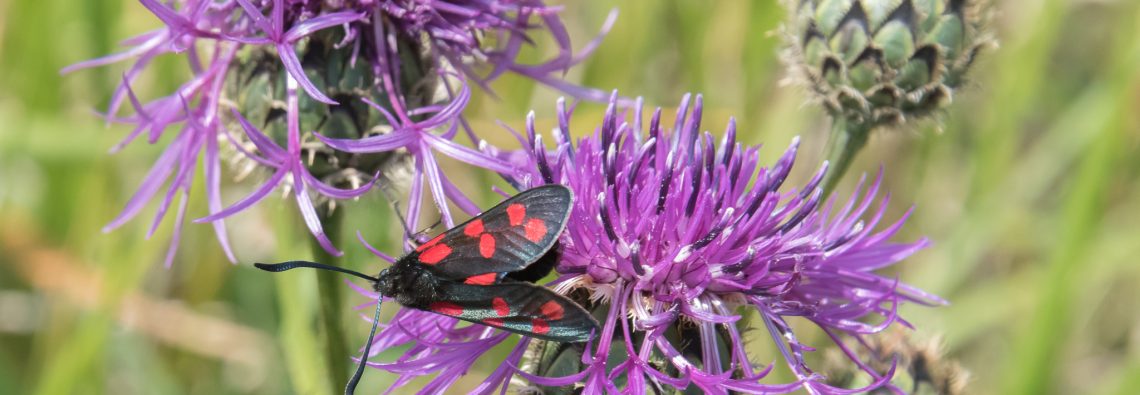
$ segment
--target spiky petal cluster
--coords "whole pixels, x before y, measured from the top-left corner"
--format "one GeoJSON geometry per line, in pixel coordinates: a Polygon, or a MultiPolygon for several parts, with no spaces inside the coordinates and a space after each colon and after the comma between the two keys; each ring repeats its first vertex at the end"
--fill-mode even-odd
{"type": "MultiPolygon", "coordinates": [[[[663,125],[659,108],[645,125],[639,104],[630,119],[612,102],[600,127],[575,145],[569,141],[571,112],[561,103],[553,147],[546,146],[529,118],[523,152],[510,154],[511,160],[530,170],[503,175],[520,189],[554,182],[570,186],[577,196],[563,237],[555,289],[568,293],[585,289],[593,296],[578,301],[606,315],[603,332],[581,352],[577,373],[559,377],[543,377],[551,372],[541,369],[518,373],[538,386],[561,386],[584,382],[585,393],[645,393],[654,388],[697,388],[709,393],[743,392],[782,393],[804,388],[813,393],[846,393],[850,391],[831,387],[805,363],[803,352],[811,349],[793,334],[788,317],[799,317],[818,326],[846,351],[842,337],[876,333],[895,323],[907,324],[896,313],[900,302],[938,304],[941,299],[873,272],[897,262],[927,245],[925,238],[908,244],[887,241],[902,226],[902,219],[875,232],[884,215],[887,199],[876,200],[878,181],[839,207],[823,200],[818,185],[823,169],[802,189],[781,190],[796,154],[796,143],[768,169],[759,165],[758,148],[737,144],[732,121],[719,143],[709,132],[700,133],[701,98],[691,108],[686,96],[670,130],[663,125]],[[743,313],[752,309],[798,380],[784,385],[761,382],[774,366],[757,366],[751,361],[770,357],[748,354],[742,340],[743,313]]],[[[460,325],[453,319],[404,309],[374,341],[374,349],[400,344],[415,344],[397,362],[373,364],[409,380],[418,375],[439,374],[433,384],[453,382],[455,372],[465,372],[477,355],[502,341],[502,334],[484,327],[460,325]]],[[[502,366],[542,365],[544,361],[522,359],[531,340],[524,338],[502,366]]],[[[514,372],[499,370],[480,389],[490,389],[505,383],[514,372]]],[[[875,386],[883,385],[894,372],[865,369],[875,386]]],[[[865,366],[849,353],[856,365],[865,366]]]]}
{"type": "MultiPolygon", "coordinates": [[[[581,89],[551,77],[557,72],[564,71],[583,60],[584,56],[592,52],[600,36],[589,44],[577,55],[570,51],[570,37],[557,14],[558,8],[545,5],[542,0],[498,0],[494,1],[476,0],[389,0],[380,2],[379,7],[390,18],[397,29],[406,33],[425,37],[433,43],[433,48],[438,55],[464,70],[467,75],[481,82],[498,76],[507,71],[516,72],[538,81],[577,93],[581,96],[604,100],[598,91],[581,89]],[[524,43],[531,40],[528,30],[534,29],[532,17],[540,21],[560,48],[558,55],[539,65],[518,64],[515,60],[524,43]],[[479,76],[461,60],[469,57],[489,60],[494,69],[484,76],[479,76]],[[503,42],[490,49],[484,43],[489,38],[503,42]],[[485,32],[495,32],[491,36],[485,32]]],[[[611,14],[602,31],[608,30],[617,14],[611,14]]]]}
{"type": "MultiPolygon", "coordinates": [[[[164,26],[126,41],[128,51],[72,65],[63,72],[133,60],[113,94],[106,120],[136,125],[114,152],[143,135],[151,145],[167,139],[167,147],[121,215],[107,226],[108,231],[135,217],[150,200],[162,196],[152,233],[177,196],[182,194],[167,264],[173,257],[197,161],[203,159],[209,215],[197,222],[212,222],[227,255],[233,260],[222,219],[249,206],[280,185],[291,188],[311,232],[330,253],[338,254],[317,220],[312,198],[347,199],[365,193],[379,170],[343,167],[362,160],[321,144],[313,130],[339,137],[362,138],[395,129],[407,131],[398,144],[384,145],[385,150],[412,153],[439,206],[446,207],[444,196],[457,195],[432,167],[432,149],[503,172],[500,162],[451,142],[459,116],[466,103],[466,80],[483,83],[509,70],[558,86],[555,76],[590,52],[572,55],[566,30],[559,24],[555,9],[538,0],[422,1],[394,0],[330,1],[318,0],[177,0],[169,2],[139,0],[164,26]],[[169,95],[145,103],[135,97],[132,86],[156,57],[181,54],[189,65],[190,78],[169,95]],[[224,152],[244,154],[253,165],[273,175],[255,193],[225,209],[221,197],[221,161],[224,152]],[[539,31],[549,33],[560,48],[559,56],[538,65],[516,64],[518,49],[539,31]],[[321,128],[346,124],[354,129],[342,133],[321,128]],[[433,89],[412,92],[414,87],[446,86],[442,96],[433,89]],[[133,115],[119,116],[125,102],[134,107],[133,115]],[[346,112],[356,117],[348,122],[331,122],[346,112]],[[428,135],[437,137],[424,149],[428,135]],[[490,65],[480,73],[477,64],[490,65]]],[[[423,179],[413,179],[413,190],[423,190],[423,179]]],[[[580,88],[574,92],[588,96],[593,92],[580,88]]]]}

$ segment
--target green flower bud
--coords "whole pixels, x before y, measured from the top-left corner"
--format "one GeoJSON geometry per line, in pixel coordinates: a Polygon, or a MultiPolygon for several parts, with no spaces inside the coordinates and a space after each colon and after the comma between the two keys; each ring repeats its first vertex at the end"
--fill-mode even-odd
{"type": "MultiPolygon", "coordinates": [[[[388,97],[381,89],[377,89],[370,62],[351,62],[354,49],[350,46],[337,47],[345,34],[332,28],[314,33],[298,47],[298,56],[310,81],[318,88],[340,104],[332,105],[320,102],[304,94],[299,95],[299,117],[301,128],[301,151],[309,172],[324,183],[339,188],[358,188],[379,173],[383,181],[381,185],[405,184],[411,173],[411,158],[404,149],[375,153],[352,153],[335,150],[317,140],[313,133],[336,139],[359,139],[372,135],[388,133],[391,129],[383,115],[369,107],[363,99],[387,106],[388,97]]],[[[239,54],[240,60],[227,76],[226,95],[239,112],[280,146],[287,146],[286,110],[284,100],[287,73],[275,52],[267,47],[252,47],[239,54]]],[[[414,109],[433,102],[438,79],[426,65],[425,54],[419,48],[401,48],[400,54],[421,54],[420,57],[404,56],[403,90],[414,109]]],[[[256,149],[242,133],[230,133],[252,152],[256,149]]],[[[412,40],[399,40],[399,46],[412,46],[412,40]]],[[[241,130],[235,121],[230,130],[241,130]]],[[[241,154],[234,151],[235,157],[242,158],[241,154]]]]}
{"type": "Polygon", "coordinates": [[[791,15],[783,30],[788,49],[785,58],[797,79],[810,88],[816,98],[837,118],[872,129],[878,126],[895,125],[936,112],[950,103],[955,89],[962,85],[964,78],[979,51],[993,42],[986,32],[985,0],[786,0],[791,15]]]}

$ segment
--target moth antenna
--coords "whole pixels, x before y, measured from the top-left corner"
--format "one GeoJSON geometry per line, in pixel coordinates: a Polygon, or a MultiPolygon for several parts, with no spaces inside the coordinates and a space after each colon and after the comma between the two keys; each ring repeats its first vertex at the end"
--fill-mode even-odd
{"type": "Polygon", "coordinates": [[[276,272],[280,272],[302,267],[333,271],[347,274],[366,279],[374,283],[379,281],[378,278],[366,275],[362,273],[340,267],[305,261],[289,261],[275,264],[255,263],[254,266],[265,271],[276,272]]]}
{"type": "MultiPolygon", "coordinates": [[[[265,271],[276,272],[280,272],[302,267],[333,271],[348,274],[375,282],[379,282],[378,278],[366,275],[362,273],[351,270],[329,265],[305,261],[289,261],[275,264],[255,263],[254,266],[265,271]]],[[[345,395],[353,395],[356,387],[363,373],[370,350],[379,320],[383,295],[378,295],[377,304],[374,315],[373,324],[362,355],[354,374],[346,386],[345,391],[345,395]]]]}
{"type": "Polygon", "coordinates": [[[379,295],[377,299],[377,304],[374,315],[373,325],[367,338],[365,347],[360,359],[356,370],[346,386],[345,391],[345,395],[354,395],[356,387],[363,374],[370,351],[372,340],[375,334],[379,319],[381,308],[381,303],[383,296],[379,295]]]}

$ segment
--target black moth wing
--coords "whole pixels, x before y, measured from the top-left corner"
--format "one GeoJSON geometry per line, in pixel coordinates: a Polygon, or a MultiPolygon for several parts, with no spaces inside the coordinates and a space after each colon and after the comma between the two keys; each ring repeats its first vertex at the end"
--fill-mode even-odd
{"type": "Polygon", "coordinates": [[[434,274],[446,279],[457,281],[465,281],[469,284],[484,285],[497,283],[503,277],[497,274],[521,270],[537,260],[552,247],[565,227],[573,199],[572,191],[561,185],[543,185],[520,193],[462,224],[450,229],[415,249],[404,260],[421,264],[434,274]]]}
{"type": "Polygon", "coordinates": [[[443,283],[441,290],[442,298],[422,308],[429,311],[543,340],[574,343],[588,341],[599,329],[599,324],[589,312],[568,298],[558,294],[547,288],[529,283],[519,282],[508,279],[499,284],[487,285],[473,285],[454,282],[443,283]]]}

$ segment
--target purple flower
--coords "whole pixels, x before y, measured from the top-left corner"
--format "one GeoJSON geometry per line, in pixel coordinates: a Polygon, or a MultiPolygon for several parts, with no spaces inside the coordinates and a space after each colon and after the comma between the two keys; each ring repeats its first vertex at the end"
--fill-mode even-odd
{"type": "Polygon", "coordinates": [[[286,7],[283,0],[273,0],[271,8],[272,18],[265,18],[260,9],[246,0],[236,0],[264,37],[233,37],[233,40],[249,45],[273,45],[290,76],[299,82],[306,92],[316,100],[330,104],[337,104],[318,89],[307,77],[294,49],[294,45],[300,40],[316,31],[340,25],[347,25],[364,17],[364,12],[343,11],[326,13],[300,22],[299,18],[286,21],[285,16],[286,7]],[[286,23],[293,26],[286,31],[286,23]]]}
{"type": "MultiPolygon", "coordinates": [[[[523,338],[496,372],[477,389],[482,392],[503,386],[516,374],[541,387],[583,383],[586,393],[645,393],[652,388],[698,388],[705,392],[787,393],[803,388],[811,393],[851,393],[885,385],[895,370],[875,371],[860,362],[844,339],[876,333],[895,323],[910,326],[897,314],[899,303],[942,304],[942,299],[873,272],[897,262],[929,244],[924,238],[907,244],[887,241],[901,228],[905,217],[874,231],[885,213],[888,198],[877,199],[879,179],[837,208],[834,198],[824,202],[819,184],[826,165],[802,188],[781,189],[794,161],[798,140],[770,167],[759,166],[758,148],[737,143],[733,121],[718,142],[709,132],[699,132],[703,104],[699,95],[692,108],[686,95],[671,129],[662,125],[660,108],[643,124],[640,102],[631,115],[617,110],[615,95],[600,127],[576,144],[569,142],[571,111],[560,101],[553,148],[545,146],[529,117],[523,155],[488,151],[528,170],[503,175],[521,190],[551,182],[569,186],[577,195],[566,231],[562,234],[558,278],[550,285],[564,294],[589,292],[578,302],[606,316],[602,333],[583,349],[580,372],[562,377],[543,377],[543,373],[518,368],[538,362],[523,357],[532,340],[523,338]],[[812,323],[829,336],[872,380],[869,387],[850,391],[830,386],[806,364],[803,353],[814,349],[798,340],[789,323],[790,316],[812,323]],[[790,383],[762,383],[775,364],[754,364],[772,357],[748,354],[743,342],[746,310],[756,312],[754,327],[770,336],[797,379],[790,383]]],[[[460,325],[454,319],[404,308],[373,340],[373,351],[400,344],[412,347],[393,362],[370,364],[400,375],[399,384],[421,375],[436,375],[428,392],[442,390],[470,367],[476,357],[504,340],[505,335],[487,327],[460,325]]]]}
{"type": "Polygon", "coordinates": [[[540,0],[389,0],[378,3],[380,7],[401,33],[426,37],[439,57],[460,69],[468,76],[482,85],[508,71],[515,72],[579,97],[599,101],[607,99],[604,92],[568,84],[555,77],[591,54],[607,31],[612,27],[617,15],[616,10],[611,12],[597,37],[576,54],[571,51],[569,34],[558,16],[559,7],[547,6],[540,0]],[[538,65],[518,64],[516,60],[523,45],[533,41],[529,33],[537,29],[532,22],[532,16],[537,17],[558,46],[560,54],[538,65]],[[487,59],[493,67],[490,73],[481,76],[465,64],[464,59],[469,57],[487,59]],[[495,32],[493,39],[503,44],[488,49],[484,44],[487,40],[481,32],[495,32]]]}
{"type": "Polygon", "coordinates": [[[403,148],[415,158],[412,189],[408,200],[409,204],[407,215],[412,229],[417,228],[417,221],[419,217],[423,183],[425,179],[445,223],[449,227],[454,226],[454,221],[446,202],[448,198],[469,214],[479,213],[479,208],[462,194],[439,169],[438,164],[431,152],[436,151],[466,163],[498,172],[514,171],[511,164],[494,157],[458,144],[452,141],[459,128],[459,115],[470,97],[470,92],[466,84],[460,84],[460,90],[457,96],[445,106],[427,106],[410,113],[398,112],[394,115],[376,103],[365,99],[367,104],[384,115],[392,129],[389,133],[358,139],[335,139],[317,135],[328,146],[341,151],[357,153],[373,153],[394,151],[403,148]],[[411,116],[423,117],[422,121],[412,121],[411,116]],[[445,129],[443,134],[434,134],[433,130],[445,129]]]}
{"type": "Polygon", "coordinates": [[[311,174],[303,161],[298,114],[298,96],[295,82],[290,75],[287,79],[288,87],[286,91],[287,141],[287,148],[280,147],[250,123],[235,110],[232,111],[248,138],[257,148],[260,155],[248,152],[243,152],[247,157],[264,166],[274,170],[268,181],[251,194],[227,208],[195,221],[200,222],[217,221],[241,211],[267,196],[271,192],[281,183],[288,182],[292,187],[296,201],[308,228],[325,250],[340,254],[324,233],[315,208],[307,193],[309,187],[324,196],[341,199],[350,199],[360,196],[371,188],[375,178],[361,186],[351,190],[344,190],[329,186],[311,174]]]}
{"type": "MultiPolygon", "coordinates": [[[[207,94],[209,90],[222,84],[225,73],[216,70],[226,65],[219,61],[197,75],[170,96],[161,98],[144,105],[136,98],[125,77],[120,90],[115,95],[126,94],[135,110],[135,114],[127,118],[118,118],[108,115],[108,119],[136,124],[135,129],[121,142],[111,149],[117,152],[145,131],[148,135],[147,142],[155,144],[171,124],[182,123],[177,134],[147,174],[135,194],[131,197],[123,211],[102,230],[106,232],[118,227],[139,214],[143,207],[170,181],[148,234],[148,238],[156,231],[176,195],[181,191],[172,240],[164,261],[167,268],[171,265],[177,249],[196,163],[203,154],[208,207],[211,212],[217,212],[222,208],[220,185],[221,159],[219,155],[219,140],[224,131],[219,125],[218,102],[220,96],[207,94]],[[197,105],[192,106],[188,100],[199,97],[197,105]]],[[[225,253],[231,261],[236,261],[228,242],[224,223],[217,221],[212,224],[225,253]]],[[[218,57],[229,59],[235,55],[233,50],[219,52],[218,57]]],[[[116,108],[121,97],[111,104],[116,108]]]]}
{"type": "MultiPolygon", "coordinates": [[[[476,209],[439,171],[432,151],[503,173],[506,164],[452,142],[469,94],[466,81],[483,84],[505,72],[519,73],[583,98],[605,98],[597,92],[564,83],[557,76],[592,51],[597,40],[576,54],[571,51],[567,31],[558,20],[557,9],[536,0],[426,1],[212,0],[138,1],[165,25],[125,41],[126,51],[66,67],[63,72],[133,60],[113,94],[105,116],[107,121],[134,125],[133,131],[112,150],[116,152],[145,133],[148,144],[166,144],[166,148],[122,213],[105,228],[110,230],[132,219],[165,188],[151,231],[161,222],[176,196],[180,195],[173,241],[165,263],[169,265],[174,256],[196,163],[203,161],[209,214],[195,222],[211,222],[231,262],[235,260],[227,241],[223,219],[253,205],[281,184],[290,187],[311,232],[329,253],[340,254],[325,235],[314,208],[314,200],[353,198],[368,191],[380,169],[314,170],[313,156],[333,157],[334,167],[350,161],[335,161],[349,155],[405,150],[416,159],[408,212],[417,213],[425,179],[448,224],[447,197],[467,211],[476,209]],[[132,87],[153,59],[169,53],[185,57],[191,77],[169,95],[146,102],[136,99],[132,87]],[[222,153],[237,152],[270,176],[247,197],[224,208],[220,190],[222,153]],[[519,49],[538,32],[550,34],[560,50],[554,58],[534,66],[516,63],[519,49]],[[357,114],[356,109],[340,110],[357,104],[366,115],[372,107],[384,116],[356,116],[354,130],[327,138],[317,135],[345,123],[324,122],[336,112],[357,114]],[[417,92],[414,87],[444,85],[448,102],[436,105],[436,91],[417,92]],[[134,108],[133,114],[119,115],[126,102],[134,108]],[[333,65],[343,68],[342,74],[329,75],[333,65]],[[374,132],[387,128],[397,131],[391,136],[374,132]],[[354,151],[348,154],[333,152],[334,147],[354,151]],[[424,64],[406,64],[420,56],[424,64]],[[490,65],[480,73],[475,70],[483,63],[490,65]]],[[[480,141],[468,130],[473,143],[480,141]]]]}

